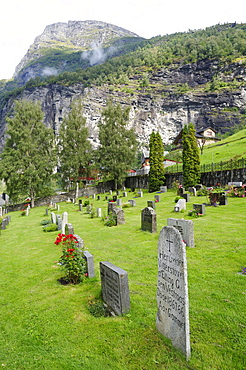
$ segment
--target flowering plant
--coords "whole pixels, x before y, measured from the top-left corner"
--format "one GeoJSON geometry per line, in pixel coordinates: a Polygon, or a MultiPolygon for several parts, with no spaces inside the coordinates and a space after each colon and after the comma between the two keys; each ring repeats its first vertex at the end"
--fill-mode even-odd
{"type": "Polygon", "coordinates": [[[86,275],[87,266],[86,265],[86,260],[83,255],[82,250],[77,247],[78,241],[73,234],[66,235],[62,234],[58,234],[58,235],[54,244],[58,245],[62,243],[62,255],[59,260],[60,265],[66,273],[66,275],[63,280],[67,283],[76,284],[83,282],[86,275]]]}

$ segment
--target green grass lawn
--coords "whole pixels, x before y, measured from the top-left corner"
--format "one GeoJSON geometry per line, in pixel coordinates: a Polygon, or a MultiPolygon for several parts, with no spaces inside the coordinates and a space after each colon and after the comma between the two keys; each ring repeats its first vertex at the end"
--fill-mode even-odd
{"type": "MultiPolygon", "coordinates": [[[[191,369],[220,369],[246,369],[246,275],[240,275],[241,267],[246,265],[246,198],[229,198],[228,206],[206,207],[206,216],[193,219],[196,248],[187,248],[190,315],[191,357],[188,363],[182,354],[173,348],[170,342],[156,331],[155,324],[157,309],[156,297],[157,277],[157,250],[159,230],[167,224],[167,217],[191,219],[186,215],[194,203],[206,202],[206,197],[192,197],[184,213],[173,213],[175,194],[171,191],[161,195],[161,202],[156,204],[158,234],[153,234],[141,231],[141,211],[147,204],[147,200],[153,200],[155,195],[144,192],[144,198],[136,198],[137,206],[124,209],[126,224],[116,227],[105,227],[101,219],[91,218],[88,214],[79,212],[79,205],[60,203],[60,213],[67,211],[75,232],[83,238],[86,249],[94,255],[96,277],[79,285],[61,285],[57,280],[64,275],[57,263],[62,249],[54,244],[58,232],[44,233],[39,223],[46,218],[45,207],[31,209],[29,217],[21,216],[19,211],[11,213],[11,222],[0,236],[0,366],[10,370],[43,369],[86,369],[90,370],[103,369],[117,370],[132,369],[191,369]],[[94,317],[89,312],[88,303],[100,297],[100,291],[99,261],[108,261],[128,271],[131,307],[129,314],[123,317],[94,317]]],[[[94,207],[101,207],[106,215],[107,203],[102,195],[102,201],[92,200],[94,207]]],[[[133,198],[133,193],[128,192],[128,198],[122,198],[122,202],[133,198]]]]}

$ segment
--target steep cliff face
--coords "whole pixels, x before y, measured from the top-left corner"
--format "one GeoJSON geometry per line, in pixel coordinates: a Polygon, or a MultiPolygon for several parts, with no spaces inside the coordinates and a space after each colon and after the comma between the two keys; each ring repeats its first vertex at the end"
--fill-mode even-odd
{"type": "MultiPolygon", "coordinates": [[[[58,136],[61,123],[65,116],[69,111],[72,100],[79,98],[83,100],[84,106],[84,114],[87,119],[87,125],[89,129],[89,137],[94,147],[97,147],[99,143],[98,136],[98,123],[100,119],[102,111],[106,104],[107,99],[111,98],[122,105],[130,107],[130,127],[134,128],[139,142],[143,147],[148,145],[150,133],[154,130],[159,130],[165,144],[171,143],[176,136],[186,123],[193,122],[197,128],[208,126],[213,127],[216,131],[224,133],[230,127],[239,124],[244,116],[246,108],[246,89],[242,88],[236,92],[183,94],[177,95],[171,94],[167,97],[155,97],[143,94],[139,94],[134,96],[121,92],[113,92],[101,87],[84,88],[83,85],[69,86],[51,85],[43,87],[26,89],[18,96],[18,99],[27,99],[33,101],[40,101],[45,115],[44,121],[47,126],[53,128],[54,132],[58,136]]],[[[1,111],[1,121],[0,142],[2,147],[4,140],[4,132],[6,124],[6,115],[13,111],[14,100],[11,98],[1,111]]]]}
{"type": "Polygon", "coordinates": [[[57,23],[46,26],[44,32],[39,36],[35,38],[34,42],[30,47],[25,55],[17,66],[15,72],[14,77],[20,85],[24,85],[32,78],[38,77],[43,77],[51,75],[56,75],[62,72],[80,67],[87,66],[103,62],[115,52],[116,46],[111,45],[116,41],[126,37],[133,38],[140,38],[136,34],[117,26],[103,22],[97,21],[70,21],[67,23],[57,23]],[[75,55],[71,59],[71,54],[75,55]],[[88,63],[84,62],[88,59],[88,63]]]}

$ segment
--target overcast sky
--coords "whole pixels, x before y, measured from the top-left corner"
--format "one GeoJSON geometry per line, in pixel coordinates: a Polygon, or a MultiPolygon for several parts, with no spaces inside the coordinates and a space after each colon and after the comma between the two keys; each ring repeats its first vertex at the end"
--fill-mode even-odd
{"type": "Polygon", "coordinates": [[[183,0],[89,0],[2,0],[0,16],[0,48],[1,52],[0,63],[0,79],[10,79],[13,75],[15,68],[27,51],[29,47],[34,41],[35,37],[41,34],[47,25],[59,22],[94,20],[110,23],[124,28],[146,38],[178,32],[205,28],[220,23],[234,22],[241,23],[246,22],[246,0],[209,0],[205,1],[183,0]]]}

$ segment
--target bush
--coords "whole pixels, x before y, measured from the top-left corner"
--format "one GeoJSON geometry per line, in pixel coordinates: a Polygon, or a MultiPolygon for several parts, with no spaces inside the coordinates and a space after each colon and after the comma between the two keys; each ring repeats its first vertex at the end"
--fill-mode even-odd
{"type": "Polygon", "coordinates": [[[117,222],[116,215],[111,213],[108,215],[109,216],[105,218],[104,225],[109,227],[116,226],[117,222]]]}
{"type": "Polygon", "coordinates": [[[48,225],[43,227],[43,231],[46,232],[51,232],[56,231],[58,230],[58,226],[56,224],[52,223],[48,224],[48,225]]]}
{"type": "Polygon", "coordinates": [[[49,220],[42,220],[40,224],[40,225],[44,225],[42,226],[50,224],[52,222],[49,220]]]}

